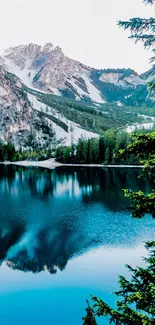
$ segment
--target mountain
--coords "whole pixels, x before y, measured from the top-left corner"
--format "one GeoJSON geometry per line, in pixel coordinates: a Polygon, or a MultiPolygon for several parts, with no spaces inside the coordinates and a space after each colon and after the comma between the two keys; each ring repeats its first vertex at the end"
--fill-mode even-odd
{"type": "Polygon", "coordinates": [[[154,100],[148,96],[146,75],[141,76],[131,69],[113,69],[99,70],[88,67],[79,62],[65,56],[61,48],[55,47],[50,43],[43,46],[32,44],[19,46],[8,49],[0,57],[0,140],[6,142],[11,141],[18,148],[29,150],[33,148],[48,149],[58,144],[64,144],[69,145],[73,142],[76,143],[81,136],[88,138],[95,137],[110,128],[125,128],[136,123],[142,124],[146,120],[147,116],[142,115],[151,115],[153,111],[148,110],[150,106],[154,106],[154,100]],[[139,104],[148,105],[148,108],[137,108],[139,104]],[[134,109],[128,108],[133,105],[134,109]]]}
{"type": "Polygon", "coordinates": [[[70,130],[71,126],[74,130],[75,142],[77,142],[79,137],[83,136],[88,138],[95,137],[96,134],[85,130],[75,123],[64,118],[57,113],[57,117],[51,115],[56,115],[56,111],[47,114],[47,106],[37,100],[37,97],[26,92],[20,79],[16,76],[8,72],[1,67],[0,68],[0,140],[6,142],[12,142],[17,148],[22,147],[22,151],[25,148],[31,150],[32,148],[49,149],[54,145],[59,143],[66,144],[71,144],[72,131],[71,133],[70,130]]]}
{"type": "Polygon", "coordinates": [[[146,81],[133,70],[129,69],[113,69],[99,70],[88,67],[79,62],[69,58],[65,55],[60,47],[53,47],[52,43],[47,43],[44,47],[36,44],[23,45],[11,48],[5,51],[0,60],[7,71],[11,72],[18,76],[26,86],[32,88],[49,93],[55,94],[55,95],[68,97],[76,100],[80,100],[88,102],[99,103],[118,101],[124,100],[128,96],[132,94],[134,90],[142,86],[146,85],[146,81]]]}

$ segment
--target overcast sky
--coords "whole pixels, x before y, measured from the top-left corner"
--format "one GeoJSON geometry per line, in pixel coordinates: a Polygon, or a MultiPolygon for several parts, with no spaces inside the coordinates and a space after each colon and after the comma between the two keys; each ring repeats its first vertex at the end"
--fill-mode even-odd
{"type": "Polygon", "coordinates": [[[151,54],[142,48],[142,44],[135,45],[133,41],[127,39],[129,33],[118,27],[116,23],[119,20],[125,20],[134,17],[147,17],[155,15],[153,7],[142,4],[142,0],[0,0],[0,51],[12,46],[31,43],[31,42],[43,45],[48,42],[61,46],[66,55],[70,57],[78,60],[90,66],[100,68],[125,68],[129,67],[134,69],[139,72],[145,72],[149,67],[148,60],[151,54]]]}

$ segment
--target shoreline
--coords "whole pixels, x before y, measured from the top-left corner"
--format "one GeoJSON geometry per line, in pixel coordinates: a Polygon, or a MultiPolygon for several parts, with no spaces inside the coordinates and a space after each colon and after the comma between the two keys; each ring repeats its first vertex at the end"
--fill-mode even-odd
{"type": "Polygon", "coordinates": [[[8,161],[4,162],[0,162],[0,164],[7,165],[14,165],[26,167],[40,167],[44,168],[53,169],[57,167],[84,167],[109,168],[143,168],[143,166],[141,165],[116,165],[108,164],[110,165],[94,164],[65,164],[55,161],[55,159],[47,159],[49,160],[39,161],[27,161],[29,160],[13,162],[8,161]]]}

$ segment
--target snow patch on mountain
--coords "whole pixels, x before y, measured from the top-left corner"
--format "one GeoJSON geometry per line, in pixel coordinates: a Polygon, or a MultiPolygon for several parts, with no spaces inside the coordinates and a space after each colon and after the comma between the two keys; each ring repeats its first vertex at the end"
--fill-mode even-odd
{"type": "Polygon", "coordinates": [[[85,89],[80,88],[80,86],[76,83],[74,79],[72,78],[69,79],[68,82],[75,90],[75,96],[76,100],[79,100],[87,97],[88,98],[93,102],[99,104],[107,102],[104,100],[103,99],[100,91],[93,85],[92,81],[89,76],[90,75],[82,74],[75,77],[81,78],[84,81],[87,91],[83,90],[85,89]]]}
{"type": "Polygon", "coordinates": [[[29,70],[29,69],[32,64],[32,59],[28,59],[25,61],[25,65],[24,68],[21,68],[14,63],[11,59],[4,57],[6,68],[7,66],[7,71],[14,74],[22,81],[24,85],[28,87],[32,87],[32,81],[34,77],[36,74],[36,70],[29,70]]]}
{"type": "Polygon", "coordinates": [[[43,112],[49,115],[53,116],[68,125],[68,132],[67,132],[62,128],[52,121],[51,121],[54,132],[55,131],[57,140],[61,140],[64,144],[69,145],[71,145],[72,142],[77,143],[79,139],[79,138],[83,137],[87,139],[96,138],[100,135],[97,134],[83,129],[79,125],[67,119],[55,110],[41,102],[37,99],[37,97],[31,94],[28,94],[28,98],[31,104],[33,109],[39,111],[39,112],[43,112]],[[48,109],[48,114],[47,112],[48,109]]]}
{"type": "MultiPolygon", "coordinates": [[[[31,69],[33,59],[27,59],[24,64],[24,68],[21,68],[15,64],[12,60],[6,57],[4,57],[2,62],[3,64],[3,65],[7,71],[16,75],[21,81],[24,85],[33,90],[37,90],[36,89],[33,85],[33,80],[37,73],[37,70],[35,69],[31,69]]],[[[61,96],[61,94],[58,89],[50,87],[49,88],[49,92],[45,91],[39,89],[40,92],[45,93],[52,93],[58,96],[61,96]]],[[[0,64],[1,66],[1,62],[0,60],[0,64]]]]}
{"type": "Polygon", "coordinates": [[[76,100],[79,100],[83,98],[83,96],[88,97],[88,93],[86,92],[77,85],[73,79],[69,79],[68,82],[75,90],[76,96],[75,95],[76,100]]]}
{"type": "MultiPolygon", "coordinates": [[[[49,92],[50,92],[55,95],[58,96],[62,96],[62,95],[58,89],[51,87],[49,87],[49,92]]],[[[38,90],[41,92],[42,92],[44,91],[42,91],[38,90]]],[[[48,93],[46,92],[44,92],[44,93],[48,93]]]]}
{"type": "Polygon", "coordinates": [[[129,133],[136,132],[134,131],[143,129],[147,130],[151,130],[153,127],[154,123],[152,122],[147,122],[149,123],[144,123],[140,124],[136,123],[138,124],[131,125],[126,128],[126,131],[129,133]]]}
{"type": "Polygon", "coordinates": [[[98,103],[104,103],[107,101],[103,100],[103,99],[100,92],[92,83],[92,82],[89,77],[83,74],[82,74],[81,78],[82,76],[82,78],[85,82],[87,89],[89,93],[89,96],[93,102],[98,103]]]}

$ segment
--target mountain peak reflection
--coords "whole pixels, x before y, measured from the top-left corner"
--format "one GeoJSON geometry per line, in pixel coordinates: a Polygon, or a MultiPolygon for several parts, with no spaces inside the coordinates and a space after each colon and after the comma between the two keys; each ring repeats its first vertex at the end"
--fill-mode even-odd
{"type": "Polygon", "coordinates": [[[143,220],[132,220],[126,210],[128,201],[124,198],[122,188],[138,189],[140,188],[147,192],[152,185],[150,180],[137,180],[138,171],[117,169],[118,170],[111,170],[95,168],[69,168],[61,167],[51,171],[38,168],[26,168],[10,166],[0,166],[0,204],[1,208],[0,223],[0,264],[5,262],[8,267],[14,270],[37,273],[44,271],[54,274],[59,270],[63,271],[70,259],[89,250],[89,249],[103,245],[124,245],[134,244],[141,234],[151,232],[153,220],[148,223],[143,220]]]}

